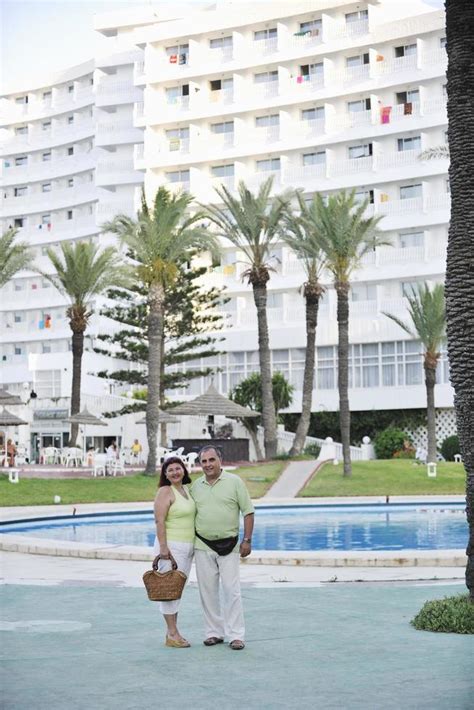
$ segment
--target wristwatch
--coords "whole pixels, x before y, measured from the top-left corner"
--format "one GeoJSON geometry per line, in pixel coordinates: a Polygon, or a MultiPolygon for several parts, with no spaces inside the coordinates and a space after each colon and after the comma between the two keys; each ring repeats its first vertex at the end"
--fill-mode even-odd
{"type": "Polygon", "coordinates": [[[251,543],[251,538],[244,538],[243,537],[242,542],[247,543],[251,543]]]}

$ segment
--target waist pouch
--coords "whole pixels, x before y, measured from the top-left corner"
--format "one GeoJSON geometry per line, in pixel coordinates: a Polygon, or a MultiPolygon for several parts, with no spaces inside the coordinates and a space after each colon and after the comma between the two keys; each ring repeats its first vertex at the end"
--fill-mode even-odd
{"type": "Polygon", "coordinates": [[[238,535],[236,536],[213,540],[209,540],[203,537],[195,530],[196,537],[197,537],[220,556],[225,556],[231,553],[235,547],[238,541],[238,535]]]}

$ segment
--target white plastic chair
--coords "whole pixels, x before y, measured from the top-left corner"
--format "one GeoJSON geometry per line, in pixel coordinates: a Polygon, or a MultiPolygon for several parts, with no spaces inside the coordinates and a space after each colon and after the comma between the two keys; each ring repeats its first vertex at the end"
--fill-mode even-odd
{"type": "Polygon", "coordinates": [[[195,469],[196,461],[198,458],[199,454],[195,452],[191,452],[185,456],[181,456],[181,458],[187,467],[188,471],[191,472],[195,469]]]}
{"type": "Polygon", "coordinates": [[[92,474],[93,477],[97,477],[101,475],[105,477],[106,473],[106,467],[108,458],[106,454],[95,453],[94,458],[92,474]]]}
{"type": "Polygon", "coordinates": [[[157,459],[160,464],[162,464],[165,459],[171,455],[171,450],[167,448],[159,446],[157,448],[157,459]]]}
{"type": "Polygon", "coordinates": [[[15,466],[21,465],[25,465],[27,463],[26,458],[27,450],[25,446],[18,446],[17,448],[17,452],[15,458],[15,466]]]}
{"type": "Polygon", "coordinates": [[[82,451],[75,447],[70,447],[65,457],[65,462],[66,467],[73,466],[81,466],[83,462],[83,458],[82,451]]]}
{"type": "Polygon", "coordinates": [[[111,474],[115,476],[119,473],[124,476],[126,475],[125,464],[125,456],[124,452],[120,452],[119,457],[117,458],[109,458],[107,461],[107,467],[111,474]]]}

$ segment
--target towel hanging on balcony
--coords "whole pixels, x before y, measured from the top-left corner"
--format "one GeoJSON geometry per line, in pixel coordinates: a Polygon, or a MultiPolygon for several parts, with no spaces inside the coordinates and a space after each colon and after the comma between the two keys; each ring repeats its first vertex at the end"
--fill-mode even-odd
{"type": "Polygon", "coordinates": [[[411,115],[412,113],[412,103],[410,102],[406,102],[408,103],[404,103],[404,115],[411,115]]]}
{"type": "Polygon", "coordinates": [[[384,56],[380,54],[377,54],[376,56],[376,60],[377,62],[384,61],[384,56]]]}
{"type": "Polygon", "coordinates": [[[180,65],[184,65],[187,64],[187,54],[183,53],[179,55],[179,63],[180,65]]]}
{"type": "Polygon", "coordinates": [[[381,122],[382,124],[386,124],[390,123],[390,118],[392,107],[393,106],[384,106],[382,107],[381,108],[381,122]]]}
{"type": "Polygon", "coordinates": [[[169,63],[174,64],[178,63],[177,62],[177,55],[174,54],[169,56],[169,63]]]}

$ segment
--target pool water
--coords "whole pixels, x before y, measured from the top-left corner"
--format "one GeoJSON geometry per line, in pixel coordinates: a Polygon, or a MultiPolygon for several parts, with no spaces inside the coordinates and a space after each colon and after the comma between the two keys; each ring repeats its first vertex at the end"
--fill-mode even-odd
{"type": "MultiPolygon", "coordinates": [[[[275,507],[257,507],[253,545],[253,550],[296,550],[307,551],[330,550],[407,550],[456,549],[465,548],[468,537],[468,528],[463,504],[442,503],[438,504],[388,505],[366,505],[275,507]]],[[[132,513],[43,520],[32,522],[18,522],[0,526],[0,532],[4,534],[17,534],[65,541],[116,545],[153,546],[155,535],[152,511],[141,513],[132,513]]]]}

